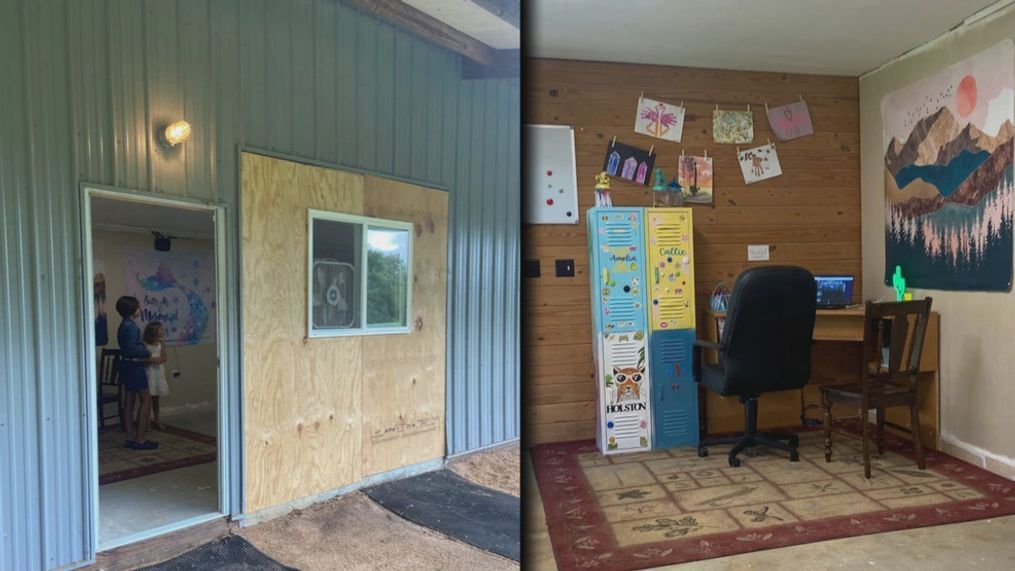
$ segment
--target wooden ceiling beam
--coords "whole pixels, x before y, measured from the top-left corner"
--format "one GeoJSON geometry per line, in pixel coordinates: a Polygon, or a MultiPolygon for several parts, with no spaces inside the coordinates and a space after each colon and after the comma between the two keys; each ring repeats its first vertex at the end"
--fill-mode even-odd
{"type": "Polygon", "coordinates": [[[494,64],[494,51],[491,47],[413,7],[400,0],[344,0],[349,4],[418,36],[427,41],[460,54],[473,61],[485,66],[494,64]]]}

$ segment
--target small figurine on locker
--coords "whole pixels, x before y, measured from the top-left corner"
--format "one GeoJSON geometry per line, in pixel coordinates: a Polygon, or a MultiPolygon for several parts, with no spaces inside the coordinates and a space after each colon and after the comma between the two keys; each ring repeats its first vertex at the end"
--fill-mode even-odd
{"type": "Polygon", "coordinates": [[[606,172],[602,172],[596,176],[596,183],[595,187],[596,195],[596,207],[612,207],[612,203],[609,191],[610,189],[610,181],[606,172]]]}

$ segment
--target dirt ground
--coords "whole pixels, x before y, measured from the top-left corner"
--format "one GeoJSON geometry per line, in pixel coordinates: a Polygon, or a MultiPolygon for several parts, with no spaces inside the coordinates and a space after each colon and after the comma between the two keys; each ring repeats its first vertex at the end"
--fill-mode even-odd
{"type": "MultiPolygon", "coordinates": [[[[518,563],[471,546],[405,520],[381,507],[359,491],[251,527],[239,529],[238,533],[264,552],[281,563],[306,571],[343,569],[358,570],[408,570],[429,569],[473,571],[480,568],[486,571],[519,569],[518,563]]],[[[448,466],[461,476],[482,485],[519,496],[520,462],[520,447],[516,444],[476,454],[454,461],[448,466]]]]}
{"type": "Polygon", "coordinates": [[[462,458],[453,460],[449,463],[448,467],[459,475],[475,483],[513,495],[520,496],[520,447],[518,443],[499,447],[486,451],[469,455],[462,458]]]}

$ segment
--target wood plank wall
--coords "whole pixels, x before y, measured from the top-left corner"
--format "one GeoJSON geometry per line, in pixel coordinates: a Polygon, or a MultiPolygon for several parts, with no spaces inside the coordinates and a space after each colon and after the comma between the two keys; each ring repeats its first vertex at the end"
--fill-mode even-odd
{"type": "MultiPolygon", "coordinates": [[[[558,124],[574,126],[581,213],[594,205],[594,176],[601,171],[607,143],[616,135],[617,141],[647,149],[655,144],[656,166],[663,168],[667,181],[675,171],[680,151],[714,157],[714,204],[694,206],[696,291],[699,316],[710,291],[720,280],[731,284],[740,272],[760,262],[747,263],[747,244],[771,244],[770,264],[800,264],[815,273],[851,273],[858,277],[853,301],[859,301],[861,267],[858,80],[850,77],[783,74],[540,59],[525,60],[524,124],[558,124]],[[743,182],[734,145],[720,145],[712,142],[712,111],[718,103],[722,109],[751,109],[754,113],[755,142],[740,148],[775,142],[784,175],[748,186],[743,182]],[[642,91],[646,97],[674,103],[684,102],[686,112],[682,143],[673,143],[633,133],[636,102],[642,91]],[[780,144],[768,126],[764,103],[774,106],[797,100],[802,95],[808,103],[816,134],[780,144]]],[[[586,230],[583,214],[579,225],[528,225],[523,228],[523,260],[540,259],[543,277],[523,279],[523,347],[528,407],[526,440],[530,443],[593,438],[595,417],[586,230]],[[573,258],[577,269],[573,278],[554,278],[554,259],[573,258]]],[[[611,192],[615,206],[651,206],[650,189],[615,178],[611,192]]]]}
{"type": "Polygon", "coordinates": [[[242,156],[243,240],[243,375],[246,514],[345,486],[369,476],[444,457],[448,193],[367,175],[307,165],[244,152],[242,156]],[[413,257],[412,330],[409,334],[307,338],[307,284],[308,212],[308,208],[412,222],[414,226],[413,257]]]}

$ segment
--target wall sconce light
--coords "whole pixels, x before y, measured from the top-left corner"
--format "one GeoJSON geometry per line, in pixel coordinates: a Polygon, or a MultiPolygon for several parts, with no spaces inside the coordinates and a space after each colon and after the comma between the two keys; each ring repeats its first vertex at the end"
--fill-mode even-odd
{"type": "Polygon", "coordinates": [[[179,120],[172,123],[165,127],[160,133],[160,139],[167,147],[172,148],[188,139],[191,133],[191,127],[189,123],[183,120],[179,120]]]}

